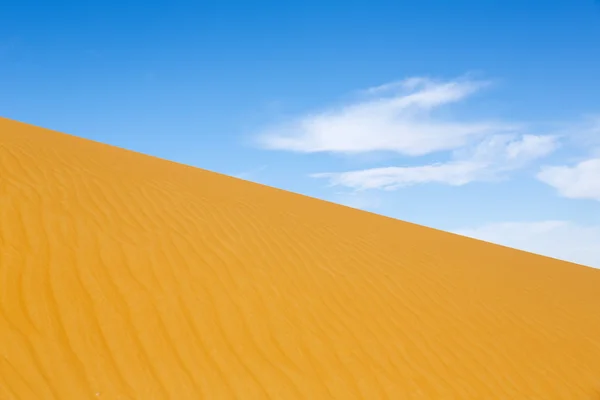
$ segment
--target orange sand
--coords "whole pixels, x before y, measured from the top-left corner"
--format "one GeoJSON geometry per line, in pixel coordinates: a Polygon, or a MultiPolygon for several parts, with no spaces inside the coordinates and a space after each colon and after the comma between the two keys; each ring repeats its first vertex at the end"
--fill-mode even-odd
{"type": "Polygon", "coordinates": [[[564,400],[600,399],[600,271],[407,223],[0,118],[0,399],[446,399],[564,400]]]}

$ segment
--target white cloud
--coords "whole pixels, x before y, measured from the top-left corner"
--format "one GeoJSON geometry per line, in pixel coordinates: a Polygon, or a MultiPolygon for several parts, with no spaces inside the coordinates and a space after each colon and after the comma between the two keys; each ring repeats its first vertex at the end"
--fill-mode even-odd
{"type": "Polygon", "coordinates": [[[593,158],[579,163],[574,166],[549,166],[543,167],[537,175],[539,180],[557,189],[560,195],[569,198],[592,199],[600,201],[600,158],[593,158]]]}
{"type": "Polygon", "coordinates": [[[515,222],[495,223],[473,228],[456,230],[454,233],[530,252],[560,259],[594,267],[600,269],[600,226],[585,226],[565,221],[541,221],[539,222],[515,222]]]}
{"type": "Polygon", "coordinates": [[[465,121],[451,121],[438,118],[431,114],[434,109],[464,100],[489,83],[465,79],[459,79],[443,82],[421,77],[417,77],[368,89],[363,92],[367,97],[346,106],[330,109],[300,118],[289,123],[269,128],[258,137],[259,144],[266,149],[283,150],[307,153],[323,152],[354,153],[377,151],[391,151],[406,155],[415,156],[441,151],[456,149],[486,135],[515,131],[515,126],[503,123],[482,121],[475,122],[465,121]]]}
{"type": "MultiPolygon", "coordinates": [[[[477,144],[473,150],[467,150],[467,157],[476,160],[490,164],[496,164],[496,168],[512,169],[526,165],[530,161],[546,156],[555,150],[558,146],[558,141],[556,136],[546,135],[534,135],[526,134],[521,136],[511,135],[495,135],[477,144]],[[469,151],[472,153],[468,156],[469,151]]],[[[464,154],[464,152],[456,154],[464,154]]]]}
{"type": "Polygon", "coordinates": [[[534,160],[546,156],[557,148],[558,144],[557,138],[553,136],[519,135],[494,135],[477,144],[455,152],[453,161],[422,166],[410,167],[387,167],[337,173],[318,173],[310,176],[317,178],[328,178],[332,186],[344,186],[359,190],[370,189],[393,190],[402,187],[424,183],[439,183],[455,186],[459,186],[476,181],[487,181],[501,178],[503,173],[523,167],[534,160]]]}
{"type": "Polygon", "coordinates": [[[332,186],[343,186],[359,190],[372,189],[394,190],[398,188],[426,182],[444,183],[449,185],[458,186],[463,185],[473,180],[482,166],[476,163],[462,162],[454,162],[450,163],[443,163],[424,166],[412,167],[387,167],[353,171],[338,173],[318,173],[310,175],[316,178],[327,178],[332,186]]]}

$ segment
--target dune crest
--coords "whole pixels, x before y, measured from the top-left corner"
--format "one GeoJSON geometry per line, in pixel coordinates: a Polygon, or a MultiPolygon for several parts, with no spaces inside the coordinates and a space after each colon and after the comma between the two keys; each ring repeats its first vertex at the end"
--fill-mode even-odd
{"type": "Polygon", "coordinates": [[[0,399],[512,399],[600,399],[600,271],[434,230],[5,119],[0,119],[0,399]]]}

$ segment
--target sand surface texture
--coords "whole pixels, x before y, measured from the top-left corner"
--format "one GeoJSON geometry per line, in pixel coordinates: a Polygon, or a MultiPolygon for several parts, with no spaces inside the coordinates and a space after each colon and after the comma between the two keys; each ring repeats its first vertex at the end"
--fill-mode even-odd
{"type": "Polygon", "coordinates": [[[482,242],[348,208],[5,119],[0,119],[0,399],[413,399],[600,400],[600,271],[482,242]]]}

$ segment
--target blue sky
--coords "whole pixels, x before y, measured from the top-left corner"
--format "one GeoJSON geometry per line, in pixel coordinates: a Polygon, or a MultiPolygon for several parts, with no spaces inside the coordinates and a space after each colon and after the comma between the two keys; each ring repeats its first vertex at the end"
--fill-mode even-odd
{"type": "Polygon", "coordinates": [[[190,2],[17,2],[3,8],[0,18],[0,115],[7,117],[409,221],[581,263],[600,266],[600,2],[592,0],[530,1],[433,0],[405,1],[230,1],[190,2]]]}

